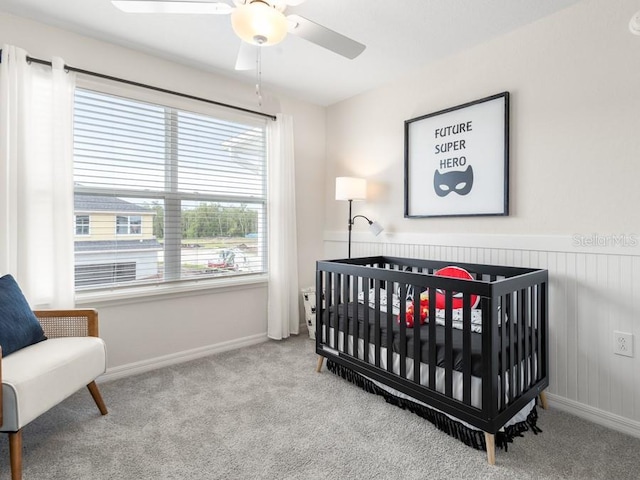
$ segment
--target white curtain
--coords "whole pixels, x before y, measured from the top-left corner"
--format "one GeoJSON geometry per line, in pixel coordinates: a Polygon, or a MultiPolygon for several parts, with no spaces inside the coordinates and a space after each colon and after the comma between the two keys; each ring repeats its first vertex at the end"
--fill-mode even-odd
{"type": "Polygon", "coordinates": [[[53,58],[53,67],[27,62],[27,52],[14,46],[3,45],[0,67],[0,274],[13,274],[32,306],[66,308],[74,306],[74,282],[72,137],[74,74],[65,72],[63,59],[53,58]]]}
{"type": "Polygon", "coordinates": [[[270,122],[268,128],[269,142],[269,153],[268,157],[269,169],[268,175],[269,183],[269,205],[268,210],[269,234],[268,331],[269,338],[280,340],[299,333],[299,302],[298,279],[295,186],[295,176],[293,130],[293,121],[291,116],[278,114],[276,121],[270,122]]]}

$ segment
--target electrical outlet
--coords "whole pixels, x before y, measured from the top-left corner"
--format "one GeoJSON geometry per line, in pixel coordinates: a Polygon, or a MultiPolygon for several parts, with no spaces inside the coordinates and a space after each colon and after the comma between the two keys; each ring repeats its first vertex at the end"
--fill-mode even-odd
{"type": "Polygon", "coordinates": [[[633,336],[631,333],[627,333],[618,331],[613,331],[614,343],[614,353],[620,355],[626,356],[633,357],[633,336]]]}

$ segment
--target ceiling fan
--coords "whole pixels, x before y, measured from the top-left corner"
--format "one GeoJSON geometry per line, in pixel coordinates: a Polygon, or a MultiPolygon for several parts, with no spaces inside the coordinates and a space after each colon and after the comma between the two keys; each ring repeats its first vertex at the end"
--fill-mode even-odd
{"type": "Polygon", "coordinates": [[[246,70],[252,68],[255,47],[275,45],[284,39],[288,32],[349,59],[354,59],[364,51],[366,46],[354,40],[301,16],[293,14],[285,16],[284,11],[289,7],[295,7],[306,0],[230,0],[233,4],[219,1],[201,0],[111,0],[114,6],[127,13],[159,13],[231,15],[231,21],[234,32],[243,40],[236,63],[236,70],[246,70]]]}

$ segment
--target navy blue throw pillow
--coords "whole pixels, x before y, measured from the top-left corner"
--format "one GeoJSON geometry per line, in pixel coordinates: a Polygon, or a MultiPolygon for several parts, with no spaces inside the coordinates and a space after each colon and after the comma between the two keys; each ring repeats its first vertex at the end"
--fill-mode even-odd
{"type": "Polygon", "coordinates": [[[2,348],[2,357],[6,356],[24,347],[46,340],[43,330],[14,278],[10,275],[6,275],[0,278],[0,344],[2,348]]]}

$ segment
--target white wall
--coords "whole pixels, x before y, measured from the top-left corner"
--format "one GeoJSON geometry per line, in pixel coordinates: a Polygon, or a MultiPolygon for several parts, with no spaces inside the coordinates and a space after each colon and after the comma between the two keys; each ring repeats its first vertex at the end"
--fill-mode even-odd
{"type": "Polygon", "coordinates": [[[369,178],[369,201],[353,205],[356,211],[379,221],[387,229],[379,240],[369,237],[364,222],[356,225],[354,255],[379,253],[548,268],[551,276],[550,311],[551,378],[550,397],[557,405],[640,436],[640,279],[640,187],[640,38],[629,33],[627,23],[640,6],[636,0],[584,0],[576,5],[502,37],[426,67],[391,84],[327,108],[327,152],[325,257],[346,257],[346,203],[333,200],[334,177],[344,174],[369,178]],[[404,121],[412,118],[504,91],[511,91],[510,217],[489,217],[407,219],[403,218],[403,183],[404,121]],[[613,355],[613,329],[634,333],[636,356],[631,358],[613,355]],[[627,235],[628,246],[615,246],[613,235],[627,235]],[[594,245],[579,245],[578,238],[591,239],[594,245]]]}
{"type": "MultiPolygon", "coordinates": [[[[630,34],[627,27],[631,15],[640,8],[637,0],[585,0],[577,5],[505,36],[425,68],[394,83],[330,107],[327,116],[327,203],[334,208],[332,177],[351,173],[366,176],[372,183],[374,198],[363,207],[385,221],[387,230],[403,232],[435,231],[493,233],[564,233],[591,232],[595,226],[603,234],[629,231],[629,215],[625,213],[625,205],[640,205],[640,189],[635,187],[640,149],[638,105],[640,80],[639,37],[630,34]],[[486,218],[413,220],[403,218],[403,129],[405,120],[504,91],[511,91],[511,216],[507,218],[486,218]]],[[[345,222],[328,209],[327,224],[329,229],[341,228],[345,222]]]]}
{"type": "MultiPolygon", "coordinates": [[[[253,343],[266,338],[266,283],[257,285],[202,291],[191,294],[153,297],[144,301],[92,302],[100,311],[101,335],[108,343],[108,366],[110,372],[123,372],[131,366],[142,370],[156,362],[169,362],[182,358],[189,358],[212,351],[253,343]]],[[[0,12],[0,44],[11,44],[25,49],[32,56],[47,60],[54,56],[62,57],[67,65],[248,108],[258,110],[253,84],[241,84],[231,79],[197,70],[118,46],[99,41],[25,19],[0,12]]],[[[325,177],[325,109],[271,92],[265,87],[265,104],[270,106],[268,113],[288,113],[294,117],[299,256],[299,280],[302,287],[314,282],[314,261],[322,252],[322,226],[318,219],[324,218],[323,187],[316,179],[325,177]]]]}

